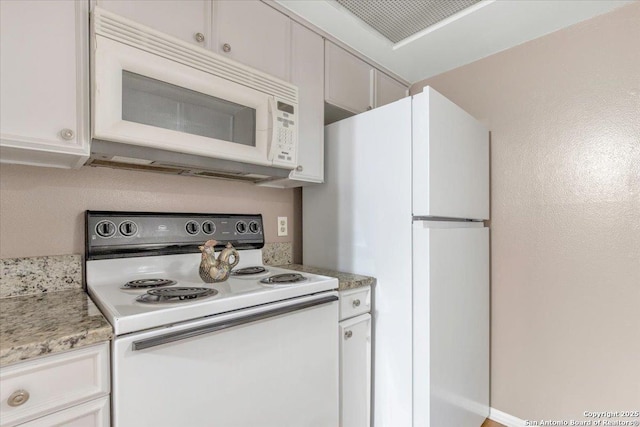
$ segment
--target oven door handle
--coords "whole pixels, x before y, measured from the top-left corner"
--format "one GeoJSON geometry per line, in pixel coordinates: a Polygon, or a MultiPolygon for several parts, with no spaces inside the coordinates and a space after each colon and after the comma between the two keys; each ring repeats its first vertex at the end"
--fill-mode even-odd
{"type": "Polygon", "coordinates": [[[258,313],[248,315],[241,317],[209,324],[177,332],[164,334],[156,337],[136,341],[132,343],[132,350],[137,351],[169,343],[194,337],[250,323],[269,318],[286,314],[304,309],[337,301],[338,297],[334,295],[330,295],[317,299],[298,303],[258,313]]]}

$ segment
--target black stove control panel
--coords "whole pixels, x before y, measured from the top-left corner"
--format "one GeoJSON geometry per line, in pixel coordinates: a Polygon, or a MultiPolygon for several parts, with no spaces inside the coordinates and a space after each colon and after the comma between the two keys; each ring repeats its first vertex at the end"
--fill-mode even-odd
{"type": "Polygon", "coordinates": [[[218,240],[217,248],[223,248],[229,241],[237,249],[261,249],[264,245],[264,239],[262,214],[221,214],[175,213],[124,212],[114,211],[85,211],[85,252],[86,260],[140,256],[162,255],[199,252],[198,246],[209,240],[218,240]]]}

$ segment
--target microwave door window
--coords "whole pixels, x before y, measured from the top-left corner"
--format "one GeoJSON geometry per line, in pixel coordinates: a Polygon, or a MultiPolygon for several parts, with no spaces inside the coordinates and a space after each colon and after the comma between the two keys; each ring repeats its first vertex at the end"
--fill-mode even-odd
{"type": "Polygon", "coordinates": [[[122,119],[128,121],[200,136],[212,138],[249,146],[256,147],[256,110],[242,105],[123,70],[122,97],[122,119]]]}

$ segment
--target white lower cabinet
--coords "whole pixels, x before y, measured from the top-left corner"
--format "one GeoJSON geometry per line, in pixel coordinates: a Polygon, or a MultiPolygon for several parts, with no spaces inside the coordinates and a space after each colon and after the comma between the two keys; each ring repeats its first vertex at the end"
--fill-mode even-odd
{"type": "Polygon", "coordinates": [[[109,426],[109,394],[110,390],[109,345],[105,343],[82,348],[7,366],[0,370],[0,426],[5,427],[21,425],[36,426],[54,425],[77,426],[109,426]]]}
{"type": "Polygon", "coordinates": [[[370,287],[340,292],[341,303],[347,300],[352,309],[347,313],[356,317],[343,318],[345,311],[341,310],[341,320],[339,325],[340,339],[340,427],[370,427],[371,399],[371,340],[372,336],[371,321],[371,315],[365,312],[370,311],[370,304],[364,304],[365,299],[370,295],[370,287]]]}
{"type": "Polygon", "coordinates": [[[110,423],[110,401],[109,397],[103,397],[43,417],[20,425],[20,427],[51,427],[55,426],[76,427],[109,427],[110,423]]]}

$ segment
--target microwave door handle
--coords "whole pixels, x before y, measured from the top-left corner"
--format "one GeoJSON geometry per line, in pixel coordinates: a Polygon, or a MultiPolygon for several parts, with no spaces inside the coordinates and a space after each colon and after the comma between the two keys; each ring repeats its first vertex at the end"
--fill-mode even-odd
{"type": "Polygon", "coordinates": [[[268,96],[268,118],[269,128],[267,145],[268,149],[268,160],[273,162],[275,147],[276,136],[277,129],[275,116],[276,114],[276,105],[274,96],[268,96]]]}

